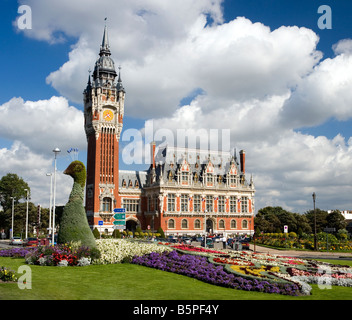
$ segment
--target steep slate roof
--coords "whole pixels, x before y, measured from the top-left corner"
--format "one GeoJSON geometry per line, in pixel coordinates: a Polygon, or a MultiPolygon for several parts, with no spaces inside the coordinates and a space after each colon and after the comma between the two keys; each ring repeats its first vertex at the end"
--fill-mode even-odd
{"type": "MultiPolygon", "coordinates": [[[[229,152],[193,149],[166,146],[160,147],[159,145],[155,158],[156,169],[155,170],[156,175],[160,180],[160,175],[162,175],[162,179],[166,182],[168,179],[170,172],[173,176],[173,180],[176,180],[176,175],[184,161],[186,159],[189,165],[193,178],[197,174],[199,181],[202,181],[203,173],[207,166],[210,160],[214,168],[214,175],[223,177],[223,180],[230,169],[231,163],[235,164],[237,172],[237,174],[241,174],[237,160],[235,155],[233,155],[229,152]]],[[[150,173],[152,167],[150,167],[147,173],[150,173]]]]}
{"type": "Polygon", "coordinates": [[[131,180],[132,184],[132,188],[135,188],[136,184],[136,180],[138,183],[138,187],[139,189],[143,188],[146,182],[147,176],[147,171],[135,171],[123,170],[119,170],[119,188],[122,188],[123,181],[127,182],[126,183],[126,188],[130,188],[129,183],[131,180]]]}

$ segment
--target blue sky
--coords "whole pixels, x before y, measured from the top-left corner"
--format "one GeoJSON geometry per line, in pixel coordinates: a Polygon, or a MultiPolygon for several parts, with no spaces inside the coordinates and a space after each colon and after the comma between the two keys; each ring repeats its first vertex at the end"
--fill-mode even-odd
{"type": "MultiPolygon", "coordinates": [[[[331,48],[342,40],[352,38],[352,3],[348,1],[255,0],[219,1],[180,1],[178,7],[168,2],[147,0],[144,4],[134,1],[84,1],[2,0],[0,11],[2,76],[0,90],[0,108],[13,115],[0,124],[0,159],[7,163],[0,172],[1,176],[12,170],[32,183],[32,198],[38,202],[45,202],[41,193],[47,189],[48,179],[36,177],[52,169],[52,149],[58,145],[63,151],[58,160],[59,171],[68,165],[70,158],[66,151],[70,147],[79,147],[79,160],[86,161],[84,130],[79,121],[82,117],[82,95],[88,76],[88,68],[93,69],[99,50],[105,19],[107,15],[112,56],[116,65],[122,64],[122,77],[126,92],[124,130],[130,128],[143,129],[146,121],[153,121],[154,126],[178,129],[185,123],[184,115],[189,112],[202,122],[193,124],[199,128],[231,129],[231,147],[247,151],[248,170],[254,175],[257,192],[256,210],[266,205],[279,205],[293,211],[302,212],[309,209],[312,190],[321,196],[321,208],[328,209],[352,210],[352,201],[348,199],[352,180],[347,175],[352,167],[350,147],[352,106],[346,87],[352,79],[342,72],[350,67],[349,55],[352,51],[352,45],[348,40],[335,51],[331,48]],[[32,10],[32,30],[19,30],[15,21],[21,14],[17,12],[20,5],[29,5],[32,10]],[[320,5],[329,5],[332,15],[332,29],[322,29],[318,27],[320,5]],[[226,38],[240,35],[243,46],[226,38]],[[329,82],[319,77],[319,73],[334,80],[331,92],[329,82]],[[224,83],[222,79],[234,80],[233,90],[224,83]],[[202,15],[207,16],[207,23],[202,25],[202,15]],[[229,124],[220,119],[234,118],[229,124]],[[252,53],[246,46],[258,49],[252,53]],[[54,109],[44,109],[47,103],[54,109]],[[105,9],[97,8],[99,2],[105,9]],[[188,40],[194,35],[194,43],[188,40]],[[200,67],[192,69],[198,62],[200,67]]],[[[67,185],[62,192],[63,202],[70,187],[66,177],[59,177],[67,185]]],[[[126,165],[121,161],[122,169],[144,168],[142,166],[126,165]]],[[[121,142],[122,147],[130,142],[121,142]]]]}

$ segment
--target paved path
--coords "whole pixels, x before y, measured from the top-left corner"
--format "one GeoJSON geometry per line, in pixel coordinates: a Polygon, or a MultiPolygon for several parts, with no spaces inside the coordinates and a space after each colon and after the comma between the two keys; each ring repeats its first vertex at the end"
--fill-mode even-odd
{"type": "MultiPolygon", "coordinates": [[[[352,261],[352,253],[329,252],[323,252],[307,251],[285,250],[279,250],[263,247],[256,245],[256,252],[273,254],[287,256],[306,258],[313,258],[334,259],[351,259],[352,261]]],[[[254,245],[250,243],[250,250],[254,250],[254,245]]]]}

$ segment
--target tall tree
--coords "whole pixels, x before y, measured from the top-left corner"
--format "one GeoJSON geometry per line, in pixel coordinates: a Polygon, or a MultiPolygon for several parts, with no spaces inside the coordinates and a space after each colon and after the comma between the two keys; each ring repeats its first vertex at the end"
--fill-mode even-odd
{"type": "Polygon", "coordinates": [[[345,229],[347,225],[347,223],[344,217],[340,212],[339,210],[335,210],[328,214],[328,215],[326,219],[327,221],[327,227],[336,229],[336,233],[341,229],[345,229]]]}
{"type": "Polygon", "coordinates": [[[320,209],[318,208],[316,208],[315,213],[314,210],[312,210],[307,211],[304,215],[306,216],[308,220],[312,230],[313,233],[314,231],[314,224],[315,214],[316,216],[316,229],[317,233],[322,232],[324,231],[322,230],[326,227],[327,223],[327,220],[328,212],[320,209]]]}
{"type": "Polygon", "coordinates": [[[30,194],[30,189],[28,184],[20,177],[16,174],[12,173],[8,173],[7,175],[3,176],[0,180],[0,203],[4,211],[12,207],[12,201],[11,197],[14,197],[15,201],[15,204],[18,204],[20,199],[25,199],[27,195],[26,189],[28,190],[28,194],[30,194]]]}

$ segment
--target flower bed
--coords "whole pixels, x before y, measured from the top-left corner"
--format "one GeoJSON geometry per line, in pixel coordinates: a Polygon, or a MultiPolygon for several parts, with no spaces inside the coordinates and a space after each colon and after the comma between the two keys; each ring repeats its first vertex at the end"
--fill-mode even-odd
{"type": "Polygon", "coordinates": [[[285,295],[300,295],[300,289],[298,285],[292,282],[282,282],[272,283],[267,281],[249,280],[231,273],[225,271],[223,266],[217,266],[210,262],[208,262],[206,257],[179,253],[176,250],[171,252],[157,253],[152,253],[141,256],[136,256],[132,259],[132,263],[146,266],[162,270],[184,275],[213,284],[242,290],[284,294],[285,295]]]}
{"type": "Polygon", "coordinates": [[[106,239],[104,240],[97,240],[97,247],[101,253],[100,258],[93,262],[96,264],[106,264],[126,262],[130,262],[135,255],[142,255],[154,252],[173,251],[169,246],[161,246],[157,244],[151,243],[146,243],[138,241],[118,239],[106,239]]]}
{"type": "Polygon", "coordinates": [[[8,249],[4,249],[0,250],[0,257],[17,257],[22,258],[26,256],[27,254],[31,252],[33,248],[26,248],[20,247],[16,247],[14,248],[8,249]]]}
{"type": "Polygon", "coordinates": [[[97,241],[97,248],[92,250],[82,246],[78,243],[64,246],[41,246],[34,248],[16,248],[1,250],[0,256],[25,257],[27,263],[41,265],[64,266],[84,266],[92,264],[105,264],[130,262],[181,274],[214,284],[238,289],[280,293],[281,294],[310,294],[311,288],[308,283],[320,283],[329,279],[331,285],[352,286],[352,268],[348,266],[333,265],[327,263],[290,257],[243,251],[224,250],[220,251],[187,245],[147,243],[142,241],[118,239],[105,239],[97,241]]]}
{"type": "Polygon", "coordinates": [[[17,281],[17,277],[14,271],[8,269],[2,266],[0,269],[0,282],[12,282],[17,281]]]}
{"type": "Polygon", "coordinates": [[[175,245],[171,245],[170,247],[182,251],[191,252],[196,253],[194,252],[203,253],[212,253],[210,254],[216,253],[221,254],[224,252],[208,249],[206,249],[202,247],[197,247],[190,245],[179,244],[175,245]]]}
{"type": "Polygon", "coordinates": [[[94,260],[99,258],[99,251],[93,247],[92,249],[78,244],[72,244],[70,245],[42,246],[40,246],[32,249],[25,257],[26,263],[31,264],[51,266],[83,266],[88,265],[94,260]]]}
{"type": "MultiPolygon", "coordinates": [[[[225,272],[247,281],[257,281],[256,283],[264,281],[273,285],[275,284],[288,285],[288,291],[292,292],[291,284],[297,286],[300,294],[309,295],[312,289],[308,283],[317,283],[317,273],[327,273],[321,270],[331,270],[335,285],[340,285],[351,286],[352,280],[349,275],[352,271],[350,267],[346,266],[332,265],[327,263],[284,256],[273,255],[261,253],[255,253],[244,251],[240,252],[236,251],[216,251],[188,245],[169,245],[183,256],[192,256],[208,260],[206,261],[215,267],[223,268],[217,269],[220,273],[225,272]]],[[[158,258],[155,256],[146,255],[133,258],[133,263],[137,263],[164,270],[197,277],[195,278],[203,280],[207,277],[198,277],[199,271],[194,265],[186,264],[186,266],[181,266],[182,260],[175,261],[169,260],[170,265],[166,264],[161,261],[157,262],[158,258]]],[[[211,283],[222,285],[223,280],[219,280],[211,283]]],[[[280,294],[292,294],[290,293],[283,293],[281,289],[280,294]]],[[[244,289],[243,285],[236,288],[244,289]]],[[[162,256],[161,260],[166,259],[162,256]]]]}

